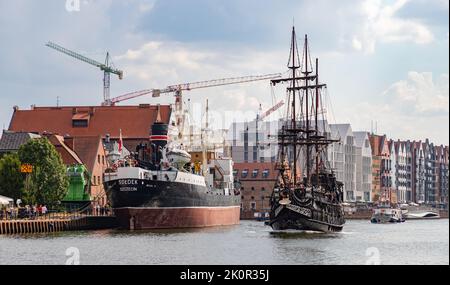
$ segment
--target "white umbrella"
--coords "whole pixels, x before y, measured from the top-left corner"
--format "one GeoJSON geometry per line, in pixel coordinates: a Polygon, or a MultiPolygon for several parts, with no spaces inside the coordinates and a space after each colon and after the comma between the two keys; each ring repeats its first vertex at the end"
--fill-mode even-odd
{"type": "Polygon", "coordinates": [[[10,198],[3,196],[0,195],[0,205],[9,205],[9,204],[14,202],[15,201],[11,198],[10,198]]]}

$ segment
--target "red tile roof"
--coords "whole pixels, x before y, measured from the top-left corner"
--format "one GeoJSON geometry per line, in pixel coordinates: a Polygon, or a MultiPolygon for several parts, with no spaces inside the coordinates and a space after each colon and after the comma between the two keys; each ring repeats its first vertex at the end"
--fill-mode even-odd
{"type": "Polygon", "coordinates": [[[64,138],[61,136],[57,135],[53,135],[49,137],[48,136],[49,141],[54,145],[56,149],[60,154],[62,158],[64,163],[67,165],[79,164],[83,164],[83,163],[79,156],[66,144],[64,138]]]}
{"type": "Polygon", "coordinates": [[[87,168],[90,173],[93,173],[94,168],[97,157],[99,153],[99,147],[103,147],[102,140],[100,136],[95,137],[91,136],[89,137],[77,137],[73,138],[72,145],[72,149],[76,152],[87,168]]]}
{"type": "MultiPolygon", "coordinates": [[[[151,126],[156,121],[158,105],[141,105],[139,106],[99,106],[91,107],[87,106],[61,107],[35,107],[30,110],[15,110],[10,123],[9,130],[14,131],[20,131],[41,133],[53,133],[65,136],[68,135],[73,137],[82,136],[100,136],[105,137],[106,134],[110,134],[111,138],[119,138],[119,129],[122,129],[122,137],[125,139],[130,138],[148,138],[151,126]],[[73,127],[72,123],[73,117],[77,120],[89,118],[88,127],[73,127]]],[[[169,105],[160,105],[160,111],[163,122],[169,123],[171,109],[169,105]]]]}

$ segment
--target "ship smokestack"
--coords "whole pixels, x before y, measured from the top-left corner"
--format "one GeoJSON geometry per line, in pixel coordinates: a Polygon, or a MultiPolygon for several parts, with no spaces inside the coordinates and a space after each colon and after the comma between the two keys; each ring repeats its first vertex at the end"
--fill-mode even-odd
{"type": "Polygon", "coordinates": [[[149,138],[152,149],[152,160],[154,164],[159,164],[161,160],[162,156],[162,152],[163,148],[167,145],[168,139],[168,124],[163,123],[161,119],[160,106],[158,105],[157,117],[154,123],[151,128],[150,138],[149,138]]]}

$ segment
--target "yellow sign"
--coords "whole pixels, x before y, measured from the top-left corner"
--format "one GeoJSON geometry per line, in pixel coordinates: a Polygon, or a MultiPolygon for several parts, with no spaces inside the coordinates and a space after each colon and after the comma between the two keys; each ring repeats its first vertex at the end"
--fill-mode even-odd
{"type": "Polygon", "coordinates": [[[20,169],[21,171],[21,173],[32,173],[33,171],[33,166],[30,164],[22,164],[20,169]]]}

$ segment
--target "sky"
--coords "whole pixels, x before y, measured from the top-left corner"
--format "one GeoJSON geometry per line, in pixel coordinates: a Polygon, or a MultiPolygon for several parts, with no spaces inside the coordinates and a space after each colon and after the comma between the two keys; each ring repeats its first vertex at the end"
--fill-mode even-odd
{"type": "MultiPolygon", "coordinates": [[[[222,78],[285,72],[287,68],[291,28],[295,25],[300,46],[304,34],[308,34],[312,57],[319,57],[321,82],[327,83],[327,115],[330,123],[350,123],[354,131],[370,131],[372,122],[376,122],[377,132],[390,138],[418,140],[428,138],[436,144],[449,144],[449,2],[445,0],[303,0],[229,0],[225,1],[213,0],[48,0],[42,1],[24,0],[0,1],[0,126],[7,129],[15,106],[27,110],[32,105],[40,106],[73,105],[99,105],[102,100],[102,71],[50,49],[44,43],[51,41],[102,62],[107,51],[111,53],[115,67],[124,71],[124,80],[112,78],[111,97],[138,90],[160,88],[174,84],[222,78]]],[[[226,128],[232,121],[249,120],[254,117],[261,103],[263,111],[285,97],[283,88],[271,88],[268,82],[264,81],[185,92],[184,99],[191,101],[193,113],[201,114],[207,98],[216,126],[226,128]]],[[[145,96],[121,103],[126,105],[144,103],[173,103],[173,95],[159,98],[145,96]]]]}

